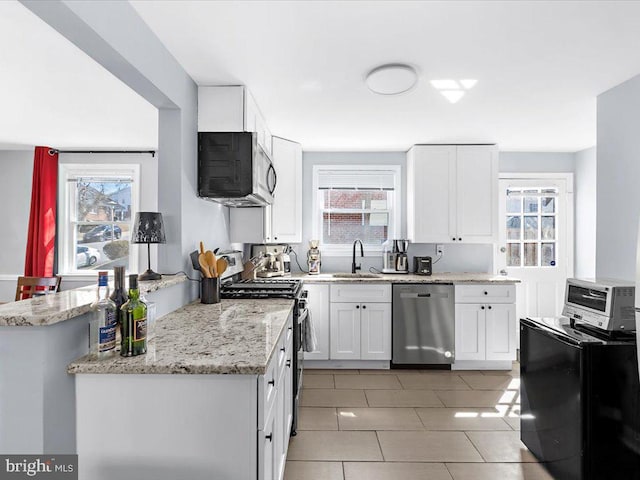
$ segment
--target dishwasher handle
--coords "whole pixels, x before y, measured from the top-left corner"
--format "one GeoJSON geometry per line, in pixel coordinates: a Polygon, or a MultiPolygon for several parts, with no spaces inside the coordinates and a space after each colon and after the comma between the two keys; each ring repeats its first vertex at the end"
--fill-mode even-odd
{"type": "Polygon", "coordinates": [[[408,298],[449,298],[450,295],[447,293],[401,293],[399,297],[403,299],[408,298]]]}

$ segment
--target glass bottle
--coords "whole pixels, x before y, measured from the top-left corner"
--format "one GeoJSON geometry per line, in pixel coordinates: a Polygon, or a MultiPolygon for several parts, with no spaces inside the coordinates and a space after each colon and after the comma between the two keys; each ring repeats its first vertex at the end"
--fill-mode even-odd
{"type": "Polygon", "coordinates": [[[109,297],[108,272],[102,270],[98,275],[98,285],[96,299],[91,306],[93,313],[92,327],[90,329],[91,334],[90,345],[90,352],[102,356],[109,356],[114,354],[116,344],[117,310],[115,303],[109,297]]]}
{"type": "Polygon", "coordinates": [[[129,275],[129,299],[121,308],[122,315],[121,336],[121,356],[135,356],[145,354],[147,349],[147,307],[145,303],[140,300],[140,296],[138,288],[138,278],[136,274],[129,275]]]}
{"type": "Polygon", "coordinates": [[[111,300],[116,304],[117,315],[116,344],[121,343],[121,326],[122,322],[121,315],[122,317],[121,307],[128,299],[127,293],[125,287],[125,267],[120,266],[118,267],[114,267],[114,290],[110,297],[111,300]]]}

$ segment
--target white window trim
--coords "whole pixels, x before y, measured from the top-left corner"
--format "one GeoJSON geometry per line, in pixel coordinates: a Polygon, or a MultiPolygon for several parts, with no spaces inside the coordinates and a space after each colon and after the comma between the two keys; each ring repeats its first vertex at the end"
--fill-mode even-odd
{"type": "MultiPolygon", "coordinates": [[[[89,270],[75,270],[75,251],[73,242],[74,230],[71,220],[71,189],[67,188],[69,176],[118,176],[127,175],[133,178],[131,194],[132,216],[139,211],[140,203],[140,165],[136,164],[79,164],[70,163],[59,165],[58,184],[58,224],[57,261],[58,275],[74,277],[82,277],[93,278],[89,270]]],[[[139,257],[137,248],[129,248],[129,264],[127,268],[128,272],[135,272],[139,270],[139,257]]]]}
{"type": "MultiPolygon", "coordinates": [[[[345,170],[392,171],[394,174],[394,193],[393,208],[390,214],[392,218],[389,224],[391,228],[389,232],[389,239],[397,238],[401,238],[402,198],[401,186],[402,176],[402,167],[399,165],[376,165],[360,164],[338,165],[321,164],[313,166],[312,193],[312,239],[318,239],[321,241],[320,246],[321,253],[331,256],[352,256],[352,244],[323,244],[320,236],[321,232],[320,225],[321,220],[319,216],[320,207],[317,200],[318,178],[319,172],[325,170],[345,170]]],[[[378,246],[364,245],[365,255],[378,255],[383,253],[383,249],[382,245],[378,246]]]]}

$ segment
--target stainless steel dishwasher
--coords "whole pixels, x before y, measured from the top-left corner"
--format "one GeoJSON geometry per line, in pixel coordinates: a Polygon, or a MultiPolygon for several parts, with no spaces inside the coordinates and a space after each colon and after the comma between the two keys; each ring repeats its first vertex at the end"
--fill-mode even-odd
{"type": "Polygon", "coordinates": [[[450,284],[393,284],[392,326],[392,364],[452,364],[454,360],[454,286],[450,284]]]}

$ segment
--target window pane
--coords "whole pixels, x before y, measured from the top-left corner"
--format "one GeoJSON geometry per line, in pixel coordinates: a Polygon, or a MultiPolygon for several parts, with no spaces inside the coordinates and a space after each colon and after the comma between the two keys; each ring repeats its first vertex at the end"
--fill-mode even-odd
{"type": "Polygon", "coordinates": [[[555,198],[553,197],[544,197],[542,198],[541,199],[541,209],[542,213],[555,213],[555,198]]]}
{"type": "Polygon", "coordinates": [[[517,243],[507,244],[507,266],[511,266],[520,267],[521,265],[521,244],[517,243]]]}
{"type": "Polygon", "coordinates": [[[78,180],[76,185],[77,193],[77,220],[83,222],[94,222],[117,221],[129,222],[131,219],[131,181],[90,181],[78,180]]]}
{"type": "Polygon", "coordinates": [[[541,238],[544,240],[555,240],[555,216],[542,216],[541,219],[541,238]]]}
{"type": "Polygon", "coordinates": [[[506,213],[521,213],[522,205],[522,196],[513,196],[511,197],[507,197],[506,202],[506,213]]]}
{"type": "Polygon", "coordinates": [[[507,239],[512,240],[517,240],[521,239],[521,217],[517,216],[509,216],[506,221],[507,223],[507,239]]]}
{"type": "Polygon", "coordinates": [[[538,240],[538,216],[525,216],[524,219],[524,238],[527,240],[538,240]]]}
{"type": "Polygon", "coordinates": [[[525,197],[524,200],[524,213],[537,213],[538,211],[538,197],[525,197]]]}
{"type": "Polygon", "coordinates": [[[102,224],[98,225],[76,225],[75,268],[85,270],[110,269],[116,266],[129,266],[129,224],[102,224]]]}
{"type": "Polygon", "coordinates": [[[537,243],[525,243],[524,246],[524,266],[538,266],[538,254],[537,243]]]}
{"type": "Polygon", "coordinates": [[[387,240],[388,232],[388,226],[381,223],[388,223],[387,213],[377,213],[373,214],[365,213],[331,213],[325,212],[323,215],[323,236],[322,243],[329,244],[350,244],[357,238],[361,239],[364,244],[371,245],[381,245],[387,240]]]}
{"type": "Polygon", "coordinates": [[[541,246],[542,266],[556,266],[555,251],[555,243],[542,243],[541,246]]]}
{"type": "Polygon", "coordinates": [[[372,209],[379,210],[388,208],[387,201],[387,191],[377,190],[358,190],[336,189],[322,190],[324,199],[323,203],[325,209],[356,209],[360,210],[367,209],[372,209]]]}

